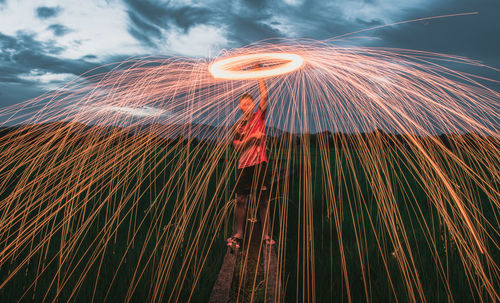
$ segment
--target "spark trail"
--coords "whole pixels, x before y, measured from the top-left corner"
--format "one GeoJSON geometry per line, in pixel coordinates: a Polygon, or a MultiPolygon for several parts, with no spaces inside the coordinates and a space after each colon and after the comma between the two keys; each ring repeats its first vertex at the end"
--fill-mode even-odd
{"type": "MultiPolygon", "coordinates": [[[[499,93],[485,86],[481,78],[446,67],[448,63],[482,66],[478,62],[455,56],[400,49],[338,47],[333,43],[306,40],[256,44],[222,53],[213,60],[172,57],[133,59],[90,71],[58,90],[0,111],[4,126],[11,126],[0,139],[0,265],[2,276],[0,290],[7,291],[25,273],[23,296],[40,296],[47,301],[78,299],[113,301],[113,296],[122,295],[125,302],[141,296],[152,302],[176,301],[196,298],[197,287],[207,279],[207,271],[227,229],[232,200],[237,154],[231,147],[231,127],[238,119],[237,99],[245,92],[258,97],[258,87],[254,80],[215,79],[208,68],[217,60],[246,55],[250,66],[254,55],[263,65],[275,66],[281,58],[263,60],[258,54],[272,53],[295,54],[304,59],[301,67],[286,74],[265,78],[269,89],[268,144],[271,174],[276,181],[270,190],[280,281],[287,286],[287,296],[302,301],[315,301],[320,283],[347,300],[376,300],[381,282],[389,298],[413,301],[459,300],[453,272],[463,273],[470,297],[482,301],[499,300],[499,230],[499,93]],[[291,271],[293,280],[285,280],[291,271]]],[[[256,200],[249,200],[249,217],[256,217],[256,200]]],[[[245,62],[240,62],[241,73],[245,74],[245,62]]]]}

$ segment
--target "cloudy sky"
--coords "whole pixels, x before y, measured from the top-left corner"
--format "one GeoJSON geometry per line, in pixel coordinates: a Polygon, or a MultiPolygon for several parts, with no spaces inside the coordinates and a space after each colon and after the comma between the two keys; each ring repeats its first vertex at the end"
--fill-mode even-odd
{"type": "MultiPolygon", "coordinates": [[[[0,106],[10,105],[39,95],[43,92],[54,88],[80,74],[97,66],[132,56],[151,55],[161,55],[210,56],[225,48],[238,47],[267,38],[278,37],[324,39],[376,26],[418,18],[448,14],[478,12],[474,15],[418,22],[388,27],[362,33],[375,39],[352,39],[354,45],[397,47],[461,55],[482,61],[488,65],[500,68],[500,1],[495,0],[273,0],[67,0],[0,0],[0,106]]],[[[497,73],[490,76],[500,80],[497,73]]]]}

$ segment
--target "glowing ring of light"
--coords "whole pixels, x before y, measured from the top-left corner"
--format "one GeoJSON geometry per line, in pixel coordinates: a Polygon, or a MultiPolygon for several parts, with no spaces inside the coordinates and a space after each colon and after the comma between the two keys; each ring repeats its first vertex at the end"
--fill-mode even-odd
{"type": "Polygon", "coordinates": [[[304,61],[304,60],[300,55],[289,53],[260,53],[258,54],[242,55],[219,60],[213,63],[209,66],[209,70],[214,78],[239,80],[246,79],[250,79],[265,78],[279,75],[291,72],[301,67],[304,61]],[[261,62],[267,60],[282,60],[289,61],[276,67],[268,68],[264,68],[256,70],[232,70],[230,69],[241,64],[255,62],[261,62]]]}

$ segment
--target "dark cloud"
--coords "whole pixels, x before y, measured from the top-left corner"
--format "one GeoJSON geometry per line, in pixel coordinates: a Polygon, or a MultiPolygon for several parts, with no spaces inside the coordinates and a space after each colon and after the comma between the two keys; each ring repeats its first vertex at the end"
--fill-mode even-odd
{"type": "Polygon", "coordinates": [[[167,6],[164,4],[147,0],[123,0],[128,7],[129,12],[133,12],[136,16],[140,16],[143,22],[146,22],[162,28],[168,27],[167,22],[168,21],[164,18],[168,15],[167,6]]]}
{"type": "Polygon", "coordinates": [[[24,73],[28,71],[26,68],[20,67],[10,64],[6,64],[5,66],[1,60],[0,62],[4,65],[0,67],[0,83],[23,83],[27,82],[23,80],[19,78],[18,79],[18,75],[24,73]]]}
{"type": "Polygon", "coordinates": [[[65,73],[80,75],[86,73],[85,77],[93,75],[95,73],[107,71],[110,67],[103,67],[93,72],[89,73],[87,72],[100,66],[104,63],[124,61],[128,56],[109,58],[107,62],[89,62],[86,60],[94,60],[98,57],[94,55],[88,55],[78,59],[64,59],[52,53],[57,53],[65,49],[54,46],[54,41],[43,42],[36,40],[33,34],[22,32],[18,32],[15,36],[11,36],[0,33],[0,84],[4,86],[11,86],[13,90],[9,90],[9,98],[6,102],[6,94],[0,96],[0,105],[5,105],[8,100],[17,100],[16,98],[12,98],[15,87],[19,88],[20,96],[27,96],[22,91],[22,87],[30,92],[38,92],[42,91],[37,82],[25,77],[27,75],[42,75],[46,73],[54,73],[52,74],[65,73]]]}
{"type": "Polygon", "coordinates": [[[84,60],[94,60],[98,58],[97,56],[93,55],[86,55],[81,58],[84,60]]]}
{"type": "Polygon", "coordinates": [[[368,20],[358,19],[354,21],[347,21],[339,8],[334,4],[341,1],[307,0],[295,5],[289,5],[282,1],[244,1],[245,9],[237,10],[228,16],[225,12],[221,12],[222,23],[226,23],[236,41],[243,43],[248,43],[271,37],[292,37],[309,38],[321,40],[363,28],[371,24],[380,24],[383,22],[376,18],[368,20]]]}
{"type": "Polygon", "coordinates": [[[265,8],[268,4],[268,1],[266,0],[244,0],[243,3],[244,3],[249,7],[257,9],[261,9],[265,8]]]}
{"type": "Polygon", "coordinates": [[[280,31],[270,25],[267,24],[262,21],[250,17],[234,16],[230,24],[232,30],[229,34],[229,38],[233,41],[237,42],[241,45],[249,44],[249,43],[269,38],[277,38],[285,36],[280,31]]]}
{"type": "Polygon", "coordinates": [[[93,55],[88,55],[78,59],[63,59],[50,53],[62,49],[55,46],[53,41],[45,42],[38,41],[33,34],[22,32],[18,32],[15,36],[11,36],[0,33],[0,107],[11,105],[40,95],[46,91],[41,83],[37,82],[36,77],[25,77],[30,76],[43,75],[47,73],[67,73],[77,75],[85,74],[85,78],[97,73],[108,71],[112,67],[103,67],[89,73],[89,71],[109,62],[119,62],[126,59],[125,57],[112,57],[106,62],[99,62],[93,63],[85,60],[95,60],[97,57],[93,55]]]}
{"type": "Polygon", "coordinates": [[[128,29],[130,34],[149,47],[155,47],[157,41],[161,41],[162,35],[162,29],[166,30],[174,26],[186,32],[192,27],[199,24],[205,24],[213,22],[213,15],[212,11],[206,8],[187,6],[173,7],[166,3],[160,3],[156,1],[146,0],[125,0],[127,7],[127,12],[130,22],[128,29]]]}
{"type": "Polygon", "coordinates": [[[63,49],[63,48],[56,46],[54,41],[40,42],[35,39],[35,34],[27,32],[20,31],[14,36],[10,36],[0,33],[0,46],[2,47],[0,51],[4,56],[8,55],[11,57],[17,53],[26,51],[44,53],[59,54],[63,49]]]}
{"type": "Polygon", "coordinates": [[[65,26],[61,24],[52,24],[46,28],[52,31],[53,31],[54,35],[58,36],[62,36],[68,33],[69,32],[71,32],[71,30],[65,26]]]}
{"type": "Polygon", "coordinates": [[[209,7],[189,6],[173,6],[169,4],[151,0],[123,0],[127,5],[129,20],[129,33],[144,44],[154,48],[158,42],[169,44],[163,36],[162,30],[179,29],[186,33],[194,26],[203,24],[221,27],[229,29],[227,38],[231,41],[233,46],[239,46],[267,38],[277,38],[287,36],[276,28],[277,23],[271,20],[272,15],[266,12],[275,8],[274,2],[265,0],[253,1],[248,0],[239,2],[222,0],[217,4],[209,7]]]}
{"type": "Polygon", "coordinates": [[[3,83],[0,79],[0,107],[2,107],[16,104],[20,102],[34,98],[42,94],[44,91],[38,87],[31,84],[19,83],[3,83]]]}
{"type": "Polygon", "coordinates": [[[168,11],[168,15],[174,23],[177,26],[181,28],[185,31],[189,30],[189,28],[198,24],[203,24],[210,23],[212,15],[212,13],[209,9],[191,7],[187,6],[182,7],[169,9],[168,11]]]}
{"type": "Polygon", "coordinates": [[[424,16],[435,16],[455,13],[478,12],[479,14],[475,15],[463,16],[412,23],[377,30],[376,35],[382,38],[380,44],[392,47],[413,49],[458,55],[480,60],[498,67],[500,66],[500,25],[498,21],[500,10],[500,1],[478,0],[474,1],[460,0],[440,1],[435,3],[430,7],[421,8],[417,10],[410,11],[407,17],[409,19],[418,18],[424,16]]]}
{"type": "Polygon", "coordinates": [[[61,10],[60,7],[51,7],[41,6],[43,7],[38,7],[36,10],[37,17],[44,19],[55,17],[59,14],[61,10]]]}
{"type": "Polygon", "coordinates": [[[54,46],[54,42],[41,42],[35,39],[33,34],[22,32],[18,32],[16,36],[10,36],[0,33],[0,82],[23,83],[27,82],[18,76],[29,73],[33,70],[38,70],[41,72],[80,74],[96,66],[95,65],[84,60],[70,60],[62,59],[54,55],[62,51],[62,48],[54,46]]]}
{"type": "Polygon", "coordinates": [[[152,24],[146,20],[144,20],[142,16],[134,12],[129,10],[128,13],[131,22],[128,28],[129,33],[135,38],[150,47],[155,47],[156,43],[155,44],[155,39],[159,39],[162,37],[162,33],[158,26],[152,24]]]}
{"type": "Polygon", "coordinates": [[[369,21],[363,20],[359,18],[357,18],[356,21],[357,23],[363,25],[361,26],[372,27],[379,26],[384,24],[382,20],[376,18],[369,21]]]}
{"type": "MultiPolygon", "coordinates": [[[[209,22],[211,20],[212,14],[211,10],[206,8],[189,6],[178,6],[174,7],[166,3],[161,3],[157,1],[147,0],[125,0],[125,2],[128,7],[128,14],[131,19],[131,22],[139,28],[145,28],[145,24],[166,29],[173,25],[174,25],[186,31],[192,26],[209,22]]],[[[151,28],[146,28],[146,30],[151,31],[151,28]]]]}

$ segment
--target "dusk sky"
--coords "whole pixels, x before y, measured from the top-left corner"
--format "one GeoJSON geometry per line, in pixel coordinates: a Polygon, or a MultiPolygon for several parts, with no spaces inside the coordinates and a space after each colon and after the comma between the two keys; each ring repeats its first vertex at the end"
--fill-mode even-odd
{"type": "MultiPolygon", "coordinates": [[[[160,55],[179,55],[197,57],[213,56],[223,49],[238,47],[264,39],[276,37],[325,39],[371,27],[418,18],[449,14],[475,12],[479,14],[397,25],[350,36],[350,45],[396,47],[459,55],[479,60],[490,66],[500,68],[500,0],[357,0],[341,1],[311,0],[246,0],[169,1],[155,0],[89,0],[85,1],[67,0],[34,1],[0,0],[0,106],[14,104],[37,96],[45,91],[50,90],[97,66],[133,56],[160,55]],[[354,39],[361,36],[370,38],[354,39]]],[[[484,74],[498,80],[499,72],[484,74]]]]}

